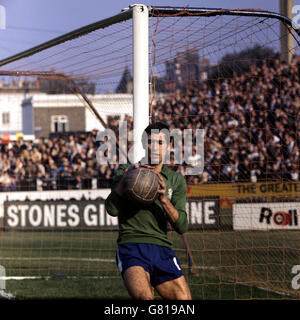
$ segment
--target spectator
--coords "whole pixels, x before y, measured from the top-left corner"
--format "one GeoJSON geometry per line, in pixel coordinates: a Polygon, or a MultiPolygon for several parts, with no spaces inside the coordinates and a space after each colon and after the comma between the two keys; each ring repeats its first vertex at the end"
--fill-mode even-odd
{"type": "MultiPolygon", "coordinates": [[[[266,61],[260,64],[253,65],[241,75],[234,74],[232,78],[206,81],[196,84],[185,90],[176,90],[174,93],[157,100],[152,107],[154,121],[168,121],[170,128],[189,129],[201,128],[205,130],[204,142],[204,172],[196,176],[185,176],[189,183],[244,182],[281,181],[286,180],[299,181],[300,115],[300,62],[296,60],[289,66],[277,59],[270,63],[266,61]]],[[[96,162],[97,130],[83,134],[72,134],[61,137],[52,137],[30,141],[19,140],[8,143],[0,143],[0,178],[1,190],[44,190],[93,188],[97,179],[97,188],[109,187],[118,164],[102,165],[96,162]]],[[[108,127],[118,133],[119,118],[113,117],[108,119],[108,127]]],[[[195,148],[191,145],[192,154],[187,162],[194,164],[203,159],[199,159],[195,153],[195,148]]],[[[178,172],[185,173],[186,163],[174,164],[178,172]]],[[[126,115],[124,119],[128,122],[128,129],[133,130],[132,116],[126,115]]],[[[132,146],[131,140],[127,148],[132,146]]],[[[128,133],[129,139],[133,133],[128,133]]]]}

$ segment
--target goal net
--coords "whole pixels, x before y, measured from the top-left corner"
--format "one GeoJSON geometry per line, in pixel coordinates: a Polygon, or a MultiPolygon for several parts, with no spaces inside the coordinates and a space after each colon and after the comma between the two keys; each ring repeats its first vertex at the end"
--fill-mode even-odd
{"type": "MultiPolygon", "coordinates": [[[[204,130],[204,159],[198,157],[196,145],[191,146],[191,154],[179,163],[171,157],[171,167],[185,176],[188,187],[187,213],[189,220],[189,229],[184,240],[171,230],[170,237],[184,269],[194,299],[273,299],[299,298],[295,271],[300,263],[299,229],[300,219],[299,147],[300,67],[299,36],[288,18],[273,13],[249,9],[243,10],[149,7],[149,113],[151,122],[160,121],[168,123],[172,129],[204,130]],[[195,175],[186,174],[186,169],[203,160],[204,170],[195,175]],[[292,45],[282,48],[283,37],[292,37],[292,45]],[[287,34],[281,33],[280,28],[287,30],[287,34]]],[[[8,90],[10,82],[20,83],[20,118],[1,134],[12,132],[16,135],[2,140],[2,156],[9,166],[8,179],[2,166],[1,201],[0,265],[6,268],[6,290],[14,293],[21,292],[21,297],[80,297],[121,298],[127,295],[115,263],[117,220],[106,215],[103,202],[109,192],[110,183],[118,164],[118,157],[115,164],[98,165],[96,155],[99,145],[97,134],[107,128],[114,130],[118,143],[121,120],[127,122],[129,144],[119,147],[125,151],[132,145],[133,111],[133,32],[132,7],[118,15],[77,30],[0,62],[0,73],[9,97],[15,94],[8,90]],[[31,282],[27,289],[22,288],[22,280],[31,282]],[[44,281],[48,281],[49,292],[44,291],[44,281]]]]}
{"type": "MultiPolygon", "coordinates": [[[[151,21],[152,51],[151,71],[153,92],[157,99],[151,106],[152,116],[155,121],[166,121],[176,128],[204,129],[204,170],[198,175],[185,175],[189,190],[188,194],[189,200],[187,207],[190,220],[190,231],[187,235],[193,259],[193,268],[189,280],[193,290],[201,289],[201,298],[217,297],[221,299],[230,297],[234,299],[299,297],[299,293],[292,284],[294,266],[299,264],[300,253],[298,244],[299,236],[299,144],[299,109],[300,105],[299,78],[300,62],[299,37],[279,16],[253,10],[211,10],[192,8],[154,8],[151,21]],[[281,42],[286,35],[280,32],[281,23],[291,36],[293,44],[282,48],[281,42]]],[[[191,163],[201,161],[195,150],[190,156],[191,163]]],[[[184,162],[176,166],[178,171],[185,174],[184,162]]]]}

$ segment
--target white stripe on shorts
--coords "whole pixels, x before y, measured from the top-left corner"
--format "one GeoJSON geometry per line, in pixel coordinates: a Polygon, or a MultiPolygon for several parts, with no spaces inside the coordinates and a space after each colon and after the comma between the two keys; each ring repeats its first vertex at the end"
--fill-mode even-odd
{"type": "Polygon", "coordinates": [[[180,266],[178,264],[176,257],[175,258],[174,256],[173,261],[175,265],[179,271],[181,270],[180,266]]]}
{"type": "Polygon", "coordinates": [[[123,269],[122,266],[122,262],[119,255],[119,248],[117,248],[117,263],[119,271],[122,273],[123,269]]]}

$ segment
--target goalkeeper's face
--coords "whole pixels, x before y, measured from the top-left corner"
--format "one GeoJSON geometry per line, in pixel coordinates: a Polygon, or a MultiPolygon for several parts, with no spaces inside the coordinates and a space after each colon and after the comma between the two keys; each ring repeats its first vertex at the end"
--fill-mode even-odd
{"type": "Polygon", "coordinates": [[[149,135],[148,136],[148,163],[151,165],[157,165],[163,162],[169,149],[169,144],[167,143],[165,134],[161,133],[157,134],[153,134],[149,135]]]}

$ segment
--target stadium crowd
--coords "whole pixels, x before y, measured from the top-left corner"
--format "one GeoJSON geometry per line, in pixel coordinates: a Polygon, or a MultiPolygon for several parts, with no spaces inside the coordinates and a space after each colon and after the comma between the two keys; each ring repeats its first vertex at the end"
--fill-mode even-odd
{"type": "MultiPolygon", "coordinates": [[[[271,64],[265,61],[260,65],[252,65],[249,70],[240,75],[236,74],[231,78],[212,81],[203,81],[198,85],[185,90],[176,90],[176,92],[156,101],[153,107],[153,120],[169,123],[170,129],[201,128],[205,129],[204,142],[205,159],[203,172],[197,176],[186,176],[187,183],[191,184],[225,182],[288,181],[299,181],[300,115],[300,63],[299,58],[290,65],[275,59],[271,64]]],[[[0,191],[83,189],[108,187],[118,165],[100,165],[97,161],[96,154],[98,146],[96,130],[88,133],[72,134],[38,139],[33,142],[20,140],[7,143],[0,142],[0,191]]],[[[118,121],[112,118],[108,124],[111,129],[118,131],[118,121]]],[[[177,164],[175,169],[185,175],[185,163],[177,164]]],[[[127,115],[124,120],[128,121],[130,130],[132,127],[132,119],[127,115]]],[[[193,152],[191,160],[198,161],[193,152]]]]}

